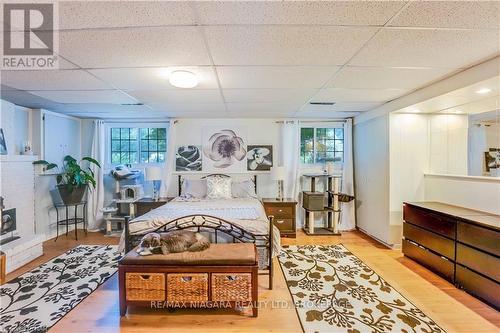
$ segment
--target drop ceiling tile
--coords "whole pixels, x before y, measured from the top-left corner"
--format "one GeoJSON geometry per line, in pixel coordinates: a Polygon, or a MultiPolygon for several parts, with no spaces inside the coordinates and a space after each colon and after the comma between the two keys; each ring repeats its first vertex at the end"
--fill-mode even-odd
{"type": "Polygon", "coordinates": [[[474,63],[492,56],[500,51],[500,34],[498,30],[445,30],[384,28],[354,58],[349,64],[357,66],[418,67],[453,68],[464,68],[474,63]]]}
{"type": "Polygon", "coordinates": [[[320,25],[382,25],[386,22],[404,5],[404,1],[371,1],[367,2],[345,1],[272,1],[237,1],[215,2],[206,1],[194,3],[201,24],[214,25],[241,24],[297,24],[320,25]]]}
{"type": "Polygon", "coordinates": [[[500,28],[500,2],[496,1],[414,1],[389,24],[395,26],[432,27],[455,28],[500,28]]]}
{"type": "Polygon", "coordinates": [[[223,103],[192,103],[188,104],[184,103],[178,104],[168,104],[163,103],[159,104],[152,103],[148,104],[154,111],[171,113],[180,114],[195,114],[200,115],[200,118],[211,116],[215,113],[219,114],[223,114],[226,112],[225,107],[223,103]]]}
{"type": "Polygon", "coordinates": [[[20,90],[88,90],[111,89],[112,87],[106,83],[96,78],[82,70],[40,70],[26,71],[17,70],[13,71],[1,71],[1,83],[20,90]]]}
{"type": "Polygon", "coordinates": [[[188,2],[176,1],[71,1],[64,1],[59,3],[59,19],[60,17],[59,29],[75,29],[98,28],[121,27],[155,26],[166,25],[191,25],[195,24],[194,16],[191,8],[188,2]]]}
{"type": "Polygon", "coordinates": [[[197,27],[171,27],[121,29],[60,31],[60,53],[71,61],[84,68],[153,67],[192,65],[207,65],[211,64],[201,35],[197,27]]]}
{"type": "Polygon", "coordinates": [[[341,70],[327,86],[331,88],[377,89],[406,89],[411,90],[419,88],[443,77],[450,73],[451,69],[415,68],[401,68],[379,67],[346,67],[341,70]]]}
{"type": "Polygon", "coordinates": [[[347,118],[354,117],[360,114],[360,112],[342,112],[336,111],[334,112],[325,110],[321,111],[322,110],[315,110],[317,111],[312,111],[296,113],[295,116],[296,118],[305,119],[343,119],[347,118]]]}
{"type": "Polygon", "coordinates": [[[167,109],[173,104],[177,105],[188,104],[222,104],[223,102],[219,90],[213,89],[209,90],[193,89],[179,89],[175,90],[132,90],[126,91],[132,96],[136,98],[143,103],[155,105],[165,105],[167,109]]]}
{"type": "MultiPolygon", "coordinates": [[[[134,112],[152,112],[152,109],[145,105],[122,105],[106,103],[73,103],[64,105],[71,109],[65,113],[83,113],[81,112],[90,113],[109,113],[107,114],[115,113],[120,114],[121,112],[125,112],[129,113],[134,112]]],[[[126,114],[121,114],[122,116],[126,116],[126,114]]]]}
{"type": "Polygon", "coordinates": [[[310,99],[317,91],[316,89],[224,89],[223,92],[225,101],[231,103],[271,103],[275,102],[290,103],[304,103],[310,99]]]}
{"type": "Polygon", "coordinates": [[[261,119],[259,118],[268,119],[285,118],[289,118],[293,117],[296,112],[297,111],[293,111],[271,112],[265,112],[243,111],[238,111],[236,112],[229,112],[227,116],[231,118],[244,118],[261,119]]]}
{"type": "Polygon", "coordinates": [[[164,90],[168,89],[177,90],[183,90],[173,86],[169,83],[168,78],[165,74],[177,70],[185,70],[190,71],[196,74],[200,80],[199,85],[194,89],[217,89],[218,85],[214,69],[211,67],[193,67],[186,66],[182,67],[173,67],[163,68],[159,67],[147,68],[115,68],[88,70],[88,71],[105,81],[120,89],[133,90],[164,90]]]}
{"type": "Polygon", "coordinates": [[[395,89],[355,89],[333,88],[327,88],[319,91],[312,99],[313,102],[381,102],[385,102],[394,99],[403,95],[407,92],[407,90],[395,89]]]}
{"type": "Polygon", "coordinates": [[[137,103],[136,100],[117,90],[89,90],[85,91],[77,90],[72,91],[66,90],[64,91],[29,91],[29,93],[60,103],[98,103],[121,104],[137,103]]]}
{"type": "Polygon", "coordinates": [[[372,102],[340,102],[333,105],[334,106],[314,105],[308,104],[301,108],[297,114],[298,116],[305,112],[362,112],[370,110],[383,104],[384,103],[372,102]]]}
{"type": "Polygon", "coordinates": [[[305,26],[257,26],[209,26],[204,28],[208,44],[214,60],[215,65],[343,65],[375,32],[377,28],[363,27],[305,26]]]}
{"type": "Polygon", "coordinates": [[[288,88],[292,89],[307,88],[320,88],[332,77],[339,67],[333,66],[275,66],[221,66],[216,68],[221,84],[222,89],[232,89],[236,88],[249,89],[274,88],[288,88]]]}
{"type": "Polygon", "coordinates": [[[269,113],[270,115],[284,113],[296,112],[300,108],[301,104],[297,103],[296,104],[288,103],[230,103],[226,103],[228,111],[234,113],[269,113]]]}

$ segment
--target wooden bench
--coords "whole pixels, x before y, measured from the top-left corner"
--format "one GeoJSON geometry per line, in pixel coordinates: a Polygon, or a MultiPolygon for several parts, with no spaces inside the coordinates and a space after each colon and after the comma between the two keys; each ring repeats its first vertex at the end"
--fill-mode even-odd
{"type": "Polygon", "coordinates": [[[199,252],[187,252],[164,255],[141,256],[136,253],[135,249],[126,254],[119,263],[120,316],[125,315],[128,306],[144,306],[152,308],[171,308],[180,307],[219,308],[252,306],[252,315],[257,318],[258,312],[258,274],[257,251],[254,244],[246,243],[228,243],[226,244],[211,244],[209,249],[199,252]]]}

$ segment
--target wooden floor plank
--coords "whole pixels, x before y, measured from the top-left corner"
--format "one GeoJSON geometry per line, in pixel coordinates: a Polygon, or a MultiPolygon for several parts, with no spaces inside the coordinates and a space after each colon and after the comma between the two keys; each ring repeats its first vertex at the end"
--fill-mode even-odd
{"type": "MultiPolygon", "coordinates": [[[[142,332],[185,332],[302,332],[300,324],[278,263],[276,261],[275,289],[271,291],[267,290],[266,275],[259,278],[260,301],[269,301],[259,312],[259,318],[252,318],[232,310],[182,309],[174,311],[131,308],[126,317],[119,318],[118,301],[118,281],[116,275],[106,282],[52,328],[50,332],[98,332],[102,333],[113,332],[137,333],[142,332]]],[[[310,237],[299,231],[297,239],[282,239],[283,244],[343,244],[368,265],[383,277],[401,293],[449,332],[485,333],[500,332],[500,316],[497,311],[455,287],[446,281],[402,255],[401,250],[391,250],[359,232],[349,232],[339,236],[318,236],[310,237]]],[[[60,237],[57,242],[50,240],[44,243],[44,256],[7,275],[7,281],[25,272],[79,244],[117,244],[118,238],[107,238],[98,233],[90,233],[86,236],[81,232],[78,243],[73,237],[60,237]]]]}

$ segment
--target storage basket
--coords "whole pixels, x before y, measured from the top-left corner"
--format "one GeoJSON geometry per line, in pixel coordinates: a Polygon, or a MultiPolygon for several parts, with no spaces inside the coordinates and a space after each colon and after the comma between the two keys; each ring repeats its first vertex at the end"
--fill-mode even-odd
{"type": "Polygon", "coordinates": [[[251,301],[252,297],[251,293],[252,289],[252,278],[250,273],[212,273],[212,301],[251,301]]]}
{"type": "Polygon", "coordinates": [[[204,302],[208,301],[208,274],[204,273],[182,273],[178,274],[167,274],[167,302],[204,302]]]}
{"type": "Polygon", "coordinates": [[[325,206],[325,194],[322,192],[314,192],[304,191],[303,194],[303,208],[309,211],[323,211],[325,206]]]}
{"type": "Polygon", "coordinates": [[[161,273],[126,273],[125,283],[126,293],[126,299],[132,301],[161,301],[165,300],[165,275],[161,273]]]}

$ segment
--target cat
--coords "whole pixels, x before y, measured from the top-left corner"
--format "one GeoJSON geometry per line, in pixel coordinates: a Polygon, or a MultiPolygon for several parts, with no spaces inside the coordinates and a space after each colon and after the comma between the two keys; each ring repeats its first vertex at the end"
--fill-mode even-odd
{"type": "Polygon", "coordinates": [[[160,254],[187,252],[185,251],[193,252],[202,251],[210,247],[210,243],[208,239],[200,233],[182,230],[169,233],[147,233],[141,240],[140,245],[137,251],[140,255],[160,254]]]}

